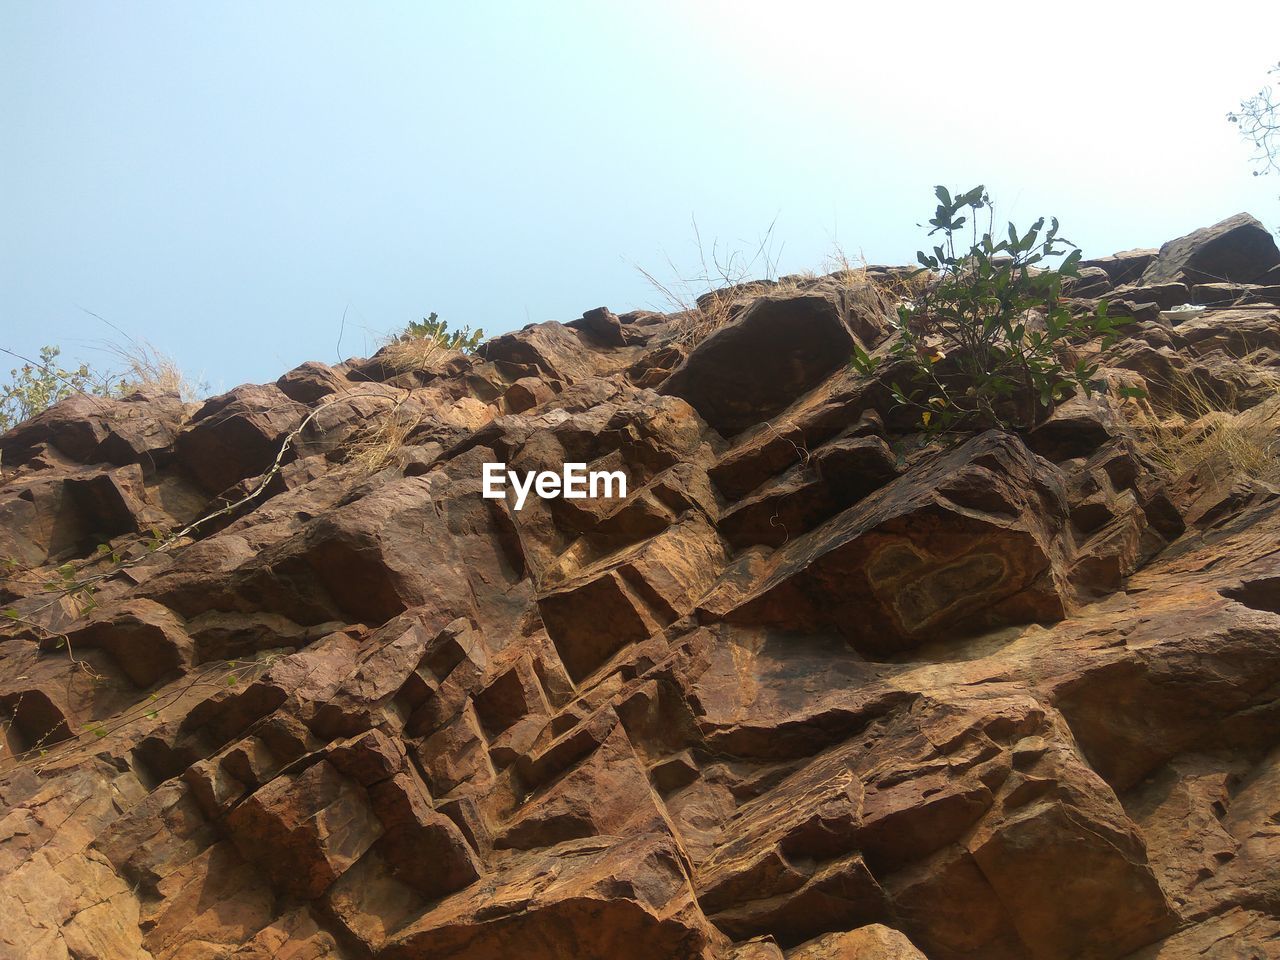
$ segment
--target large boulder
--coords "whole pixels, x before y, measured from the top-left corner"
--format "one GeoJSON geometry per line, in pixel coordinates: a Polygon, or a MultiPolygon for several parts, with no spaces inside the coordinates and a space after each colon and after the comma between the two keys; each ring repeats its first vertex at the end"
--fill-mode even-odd
{"type": "Polygon", "coordinates": [[[623,839],[607,838],[571,841],[513,859],[498,882],[453,895],[396,934],[380,956],[388,960],[469,960],[485,956],[517,956],[530,960],[558,960],[570,956],[584,960],[638,960],[662,957],[711,960],[724,940],[697,911],[678,847],[662,835],[640,834],[623,839]]]}
{"type": "Polygon", "coordinates": [[[0,459],[7,468],[27,463],[47,447],[52,447],[61,455],[81,463],[109,462],[117,465],[140,463],[150,473],[170,460],[170,448],[192,408],[174,394],[140,391],[121,398],[78,394],[61,401],[0,436],[0,459]]]}
{"type": "Polygon", "coordinates": [[[572,328],[554,321],[526,326],[521,330],[495,337],[479,347],[475,353],[484,360],[496,364],[499,370],[511,380],[530,375],[571,383],[620,368],[635,359],[631,353],[621,353],[615,358],[611,353],[589,349],[582,335],[572,328]]]}
{"type": "Polygon", "coordinates": [[[1147,267],[1141,278],[1141,284],[1145,286],[1174,282],[1195,283],[1232,282],[1252,283],[1280,264],[1280,252],[1272,235],[1260,221],[1248,214],[1241,213],[1208,227],[1200,229],[1163,245],[1154,261],[1147,267]]]}
{"type": "Polygon", "coordinates": [[[835,302],[824,295],[771,296],[758,299],[729,324],[716,331],[695,347],[686,360],[663,384],[660,392],[686,399],[710,425],[725,435],[733,435],[778,413],[850,360],[854,339],[835,302]]]}
{"type": "Polygon", "coordinates": [[[301,425],[307,414],[306,408],[288,397],[279,387],[245,385],[207,401],[195,414],[177,438],[175,448],[179,461],[200,486],[211,494],[221,493],[238,481],[257,476],[268,470],[282,453],[285,439],[301,425]]]}

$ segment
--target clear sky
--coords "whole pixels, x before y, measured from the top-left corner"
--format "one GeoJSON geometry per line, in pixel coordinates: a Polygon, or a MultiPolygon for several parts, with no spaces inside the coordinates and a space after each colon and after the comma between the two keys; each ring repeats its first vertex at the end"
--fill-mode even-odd
{"type": "Polygon", "coordinates": [[[1219,1],[1187,12],[1146,3],[967,4],[668,0],[516,3],[80,2],[0,0],[0,345],[32,354],[45,342],[95,362],[94,341],[119,337],[87,310],[156,345],[217,390],[274,377],[302,360],[368,354],[379,336],[429,312],[494,333],[606,304],[616,310],[666,306],[636,269],[638,263],[665,281],[698,271],[692,219],[706,247],[753,249],[774,218],[773,253],[782,272],[820,266],[834,243],[873,262],[912,262],[935,184],[987,184],[1004,215],[1021,222],[1051,213],[1089,256],[1152,245],[1247,208],[1273,227],[1280,223],[1280,180],[1250,177],[1247,148],[1223,117],[1280,59],[1280,3],[1219,1]]]}

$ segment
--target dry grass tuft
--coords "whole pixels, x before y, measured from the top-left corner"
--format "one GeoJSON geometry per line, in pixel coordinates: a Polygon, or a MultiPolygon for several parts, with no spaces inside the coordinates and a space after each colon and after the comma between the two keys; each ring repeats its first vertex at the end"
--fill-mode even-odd
{"type": "Polygon", "coordinates": [[[696,344],[726,324],[736,312],[736,306],[779,288],[776,270],[781,251],[773,251],[773,232],[776,221],[770,224],[753,252],[749,255],[739,249],[727,249],[715,240],[708,249],[703,242],[695,219],[692,225],[699,266],[698,272],[692,276],[684,275],[668,257],[667,265],[674,279],[671,283],[663,283],[652,273],[637,265],[637,269],[665,301],[666,312],[673,314],[676,325],[673,341],[688,346],[696,344]],[[761,279],[751,280],[753,274],[763,275],[761,279]]]}
{"type": "Polygon", "coordinates": [[[666,284],[650,272],[637,266],[640,273],[661,296],[667,311],[675,316],[676,330],[672,339],[686,347],[697,344],[729,322],[743,307],[761,296],[791,294],[803,291],[821,282],[833,282],[848,289],[856,289],[873,283],[864,258],[850,259],[837,243],[824,261],[822,273],[811,270],[780,276],[776,272],[781,249],[773,250],[772,222],[752,254],[725,249],[717,241],[707,250],[694,222],[694,233],[700,271],[692,276],[683,275],[668,258],[668,266],[675,280],[666,284]]]}
{"type": "Polygon", "coordinates": [[[744,305],[766,294],[785,291],[775,282],[765,281],[738,283],[710,291],[697,299],[691,308],[682,311],[674,341],[688,346],[694,346],[731,321],[744,305]]]}
{"type": "Polygon", "coordinates": [[[114,366],[117,370],[106,385],[110,393],[121,396],[141,390],[173,394],[188,402],[199,399],[207,390],[207,383],[190,381],[173,358],[160,351],[147,341],[130,338],[125,342],[106,343],[102,348],[114,358],[114,366]]]}
{"type": "Polygon", "coordinates": [[[883,277],[879,282],[882,288],[893,297],[900,301],[905,301],[909,303],[919,300],[925,293],[934,278],[925,270],[893,274],[883,277]]]}
{"type": "Polygon", "coordinates": [[[833,243],[832,250],[823,261],[823,272],[848,290],[862,287],[872,282],[867,270],[868,264],[866,258],[860,251],[856,257],[850,257],[839,243],[833,243]]]}
{"type": "Polygon", "coordinates": [[[369,419],[343,442],[347,462],[355,466],[360,473],[370,476],[397,461],[399,451],[405,446],[410,434],[425,420],[425,410],[419,405],[408,406],[403,398],[384,413],[369,419]]]}
{"type": "Polygon", "coordinates": [[[429,368],[432,364],[445,356],[449,352],[448,348],[437,339],[432,337],[414,337],[402,336],[389,340],[380,352],[379,359],[390,369],[398,373],[405,373],[429,368]]]}
{"type": "Polygon", "coordinates": [[[1133,420],[1146,453],[1177,477],[1205,467],[1219,482],[1239,477],[1280,483],[1280,440],[1275,431],[1276,414],[1280,404],[1280,379],[1273,379],[1274,398],[1241,413],[1228,408],[1216,395],[1192,375],[1177,374],[1165,385],[1167,399],[1156,405],[1146,400],[1129,408],[1134,411],[1133,420]]]}

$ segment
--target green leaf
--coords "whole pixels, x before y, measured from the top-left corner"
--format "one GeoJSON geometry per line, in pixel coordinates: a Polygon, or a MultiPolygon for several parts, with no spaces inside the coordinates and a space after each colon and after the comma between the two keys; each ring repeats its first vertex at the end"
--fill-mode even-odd
{"type": "Polygon", "coordinates": [[[860,345],[855,342],[853,346],[853,352],[851,364],[856,371],[864,376],[868,376],[874,373],[878,365],[878,361],[870,356],[860,345]]]}

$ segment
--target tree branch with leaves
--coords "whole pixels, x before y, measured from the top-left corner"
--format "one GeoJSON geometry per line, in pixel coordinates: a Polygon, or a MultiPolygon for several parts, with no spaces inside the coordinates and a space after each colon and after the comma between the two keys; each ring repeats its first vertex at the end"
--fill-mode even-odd
{"type": "MultiPolygon", "coordinates": [[[[1253,96],[1242,100],[1239,108],[1228,113],[1227,120],[1237,126],[1243,138],[1255,147],[1254,163],[1258,166],[1253,175],[1260,176],[1280,172],[1280,106],[1270,86],[1265,86],[1253,96]]],[[[1280,62],[1267,73],[1280,77],[1280,62]]]]}

